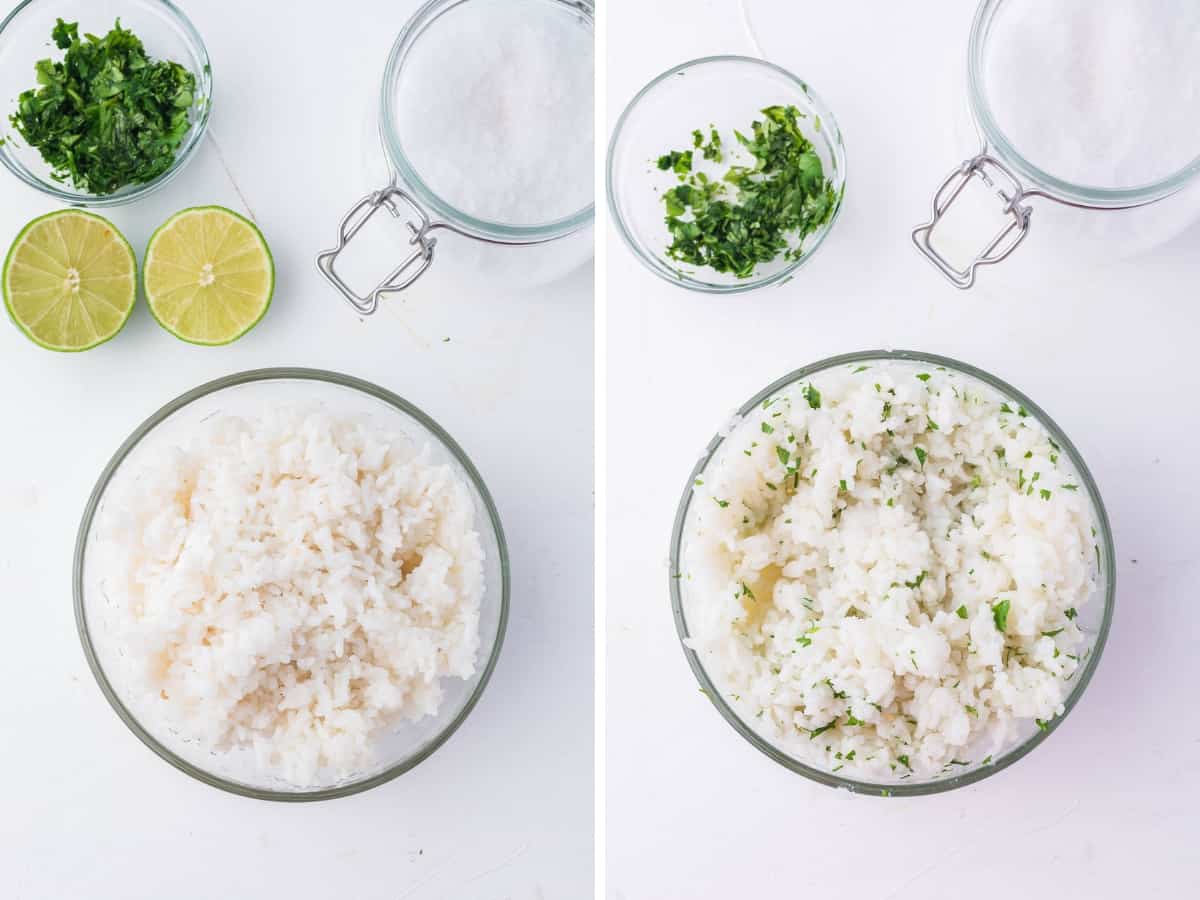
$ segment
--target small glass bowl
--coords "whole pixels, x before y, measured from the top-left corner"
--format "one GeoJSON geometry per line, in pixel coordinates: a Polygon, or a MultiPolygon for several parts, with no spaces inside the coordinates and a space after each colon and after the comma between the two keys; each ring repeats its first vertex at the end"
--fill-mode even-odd
{"type": "Polygon", "coordinates": [[[213,86],[209,57],[199,33],[179,8],[165,0],[24,0],[0,24],[0,135],[5,141],[0,147],[0,162],[26,184],[63,203],[78,207],[100,208],[118,206],[143,197],[170,181],[192,158],[208,127],[213,86]],[[192,124],[178,150],[172,166],[152,181],[127,186],[111,194],[97,195],[76,190],[68,181],[57,181],[37,149],[27,146],[9,120],[21,93],[36,86],[35,62],[48,57],[60,60],[64,53],[51,41],[51,33],[59,17],[68,22],[78,22],[81,35],[86,32],[104,35],[118,21],[141,39],[150,57],[177,62],[192,72],[196,80],[197,101],[192,112],[192,124]]]}
{"type": "Polygon", "coordinates": [[[1097,486],[1075,446],[1049,416],[1028,397],[992,375],[955,360],[921,352],[876,350],[851,353],[816,362],[773,382],[740,407],[734,419],[735,423],[785,388],[831,369],[881,363],[906,362],[926,367],[938,367],[985,384],[1000,395],[1025,408],[1031,418],[1042,424],[1083,486],[1090,503],[1101,558],[1096,589],[1089,602],[1079,610],[1075,623],[1086,636],[1085,656],[1073,679],[1062,713],[1040,727],[1031,722],[1023,723],[1020,740],[990,760],[928,779],[915,778],[885,782],[860,781],[803,763],[764,737],[731,706],[706,671],[699,654],[686,645],[691,635],[688,623],[688,580],[683,573],[684,547],[690,529],[693,489],[736,426],[731,423],[713,438],[689,479],[675,517],[670,550],[670,593],[676,627],[686,658],[704,692],[726,721],[754,747],[784,767],[821,784],[878,796],[917,796],[938,793],[978,782],[1022,759],[1058,728],[1081,698],[1098,665],[1114,614],[1116,577],[1114,544],[1108,518],[1097,486]]]}
{"type": "Polygon", "coordinates": [[[509,605],[509,560],[499,516],[482,478],[461,448],[433,420],[407,401],[369,382],[336,373],[298,368],[252,370],[201,385],[167,404],[137,428],[104,469],[86,507],[77,538],[73,571],[74,606],[78,631],[88,663],[105,697],[130,730],[160,757],[197,780],[232,793],[265,800],[294,801],[326,800],[361,792],[391,780],[419,764],[445,743],[476,705],[496,665],[506,627],[509,605]],[[119,629],[107,620],[111,606],[104,594],[101,574],[89,554],[101,533],[105,500],[112,484],[139,477],[139,461],[185,443],[198,424],[215,414],[254,415],[289,403],[323,408],[340,414],[363,415],[376,423],[409,436],[417,445],[428,444],[432,462],[449,465],[471,490],[484,557],[484,593],[480,607],[478,666],[470,679],[443,678],[444,697],[437,715],[414,722],[405,722],[375,740],[376,762],[372,768],[344,779],[312,786],[296,786],[258,768],[250,750],[219,754],[157,722],[124,682],[124,651],[119,629]]]}
{"type": "Polygon", "coordinates": [[[846,155],[842,133],[830,109],[804,81],[772,63],[747,56],[714,56],[683,63],[658,76],[635,96],[617,122],[609,148],[607,168],[608,203],[619,234],[642,262],[660,278],[693,290],[715,294],[738,293],[785,281],[812,257],[832,228],[841,209],[846,180],[846,155]],[[766,106],[791,104],[800,110],[802,131],[811,140],[838,197],[837,205],[825,224],[805,239],[800,258],[789,262],[781,257],[757,267],[752,277],[739,279],[734,274],[683,266],[665,255],[670,235],[664,224],[663,192],[678,182],[672,173],[657,170],[656,160],[667,151],[690,149],[693,130],[716,126],[725,137],[735,128],[746,130],[766,106]]]}

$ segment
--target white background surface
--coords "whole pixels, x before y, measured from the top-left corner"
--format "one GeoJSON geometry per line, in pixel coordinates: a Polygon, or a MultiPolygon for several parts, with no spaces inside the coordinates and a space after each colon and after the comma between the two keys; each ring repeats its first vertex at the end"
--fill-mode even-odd
{"type": "MultiPolygon", "coordinates": [[[[274,306],[256,330],[230,348],[191,348],[159,329],[141,304],[124,332],[104,347],[73,357],[39,350],[6,321],[0,323],[0,549],[0,593],[5,609],[0,667],[0,897],[13,900],[268,897],[430,900],[551,900],[589,896],[592,873],[592,490],[592,277],[588,267],[554,288],[513,297],[448,295],[435,275],[373,319],[361,322],[317,274],[312,256],[332,242],[340,215],[367,190],[360,134],[391,42],[417,2],[362,0],[346,5],[194,0],[184,4],[209,46],[217,86],[212,127],[225,161],[209,142],[177,181],[142,204],[110,213],[140,254],[153,228],[179,208],[211,202],[251,210],[271,243],[279,274],[274,306]],[[174,396],[214,377],[270,364],[331,368],[374,381],[424,408],[462,444],[491,488],[506,528],[512,559],[512,614],[501,662],[478,707],[450,742],[414,771],[363,795],[321,804],[279,805],[227,795],[187,778],[150,754],[112,713],[88,671],[75,631],[70,592],[71,555],[79,516],[103,464],[136,424],[174,396]]],[[[0,181],[0,239],[5,247],[26,220],[53,207],[4,173],[0,181]]]]}
{"type": "MultiPolygon", "coordinates": [[[[641,900],[816,896],[832,900],[1042,897],[1193,897],[1200,877],[1195,841],[1200,783],[1200,707],[1196,704],[1200,488],[1195,476],[1198,304],[1200,228],[1133,262],[1081,268],[1055,276],[993,268],[970,294],[951,289],[912,248],[907,232],[926,215],[932,191],[950,168],[973,150],[952,141],[944,75],[964,58],[972,3],[955,0],[902,4],[752,0],[764,18],[763,42],[774,60],[807,79],[831,106],[846,137],[850,165],[846,205],[829,241],[788,286],[740,297],[707,299],[656,280],[608,229],[608,881],[610,898],[641,900]],[[667,551],[671,520],[691,466],[728,413],[779,375],[834,353],[883,346],[928,350],[975,363],[1031,395],[1073,437],[1100,484],[1114,527],[1119,563],[1117,611],[1105,656],[1082,702],[1039,750],[995,778],[945,795],[907,800],[852,796],[805,781],[745,744],[702,696],[678,646],[669,608],[667,551]]],[[[609,0],[609,122],[647,80],[680,61],[714,53],[751,53],[734,0],[609,0]]]]}

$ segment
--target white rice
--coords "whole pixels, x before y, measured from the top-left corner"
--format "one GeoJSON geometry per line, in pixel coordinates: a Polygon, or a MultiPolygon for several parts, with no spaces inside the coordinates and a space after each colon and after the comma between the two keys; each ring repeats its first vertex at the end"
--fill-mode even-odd
{"type": "Polygon", "coordinates": [[[373,765],[373,740],[396,724],[437,714],[443,693],[440,679],[471,677],[476,665],[483,557],[470,488],[448,465],[432,464],[428,446],[419,450],[403,435],[385,432],[364,418],[335,418],[322,411],[284,408],[255,419],[221,416],[208,420],[188,445],[157,456],[133,478],[112,486],[102,514],[95,552],[107,601],[115,606],[119,639],[131,664],[135,702],[179,735],[219,753],[251,750],[262,769],[297,785],[312,784],[323,771],[344,777],[373,765]]]}
{"type": "Polygon", "coordinates": [[[982,382],[944,370],[900,361],[832,369],[784,390],[738,422],[697,484],[684,536],[681,572],[691,643],[714,683],[741,717],[773,744],[804,763],[863,780],[928,779],[991,762],[1033,729],[1060,714],[1085,641],[1075,617],[1094,591],[1098,556],[1088,495],[1042,425],[982,382]]]}

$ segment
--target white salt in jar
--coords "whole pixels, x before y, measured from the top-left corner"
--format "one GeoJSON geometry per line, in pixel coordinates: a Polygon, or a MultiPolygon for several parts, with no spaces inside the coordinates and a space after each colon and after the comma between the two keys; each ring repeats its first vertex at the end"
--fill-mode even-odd
{"type": "Polygon", "coordinates": [[[935,197],[931,220],[912,232],[918,248],[959,288],[972,286],[978,266],[999,263],[1021,246],[1020,259],[1038,265],[1057,260],[1069,265],[1133,255],[1163,243],[1200,221],[1200,3],[1183,0],[983,0],[976,14],[967,51],[969,116],[982,149],[950,174],[935,197]]]}
{"type": "Polygon", "coordinates": [[[383,78],[378,116],[379,137],[390,176],[386,185],[362,198],[342,220],[337,246],[318,255],[318,268],[361,315],[375,312],[382,298],[412,286],[438,260],[452,261],[454,286],[501,291],[547,284],[580,267],[593,253],[593,0],[430,0],[410,19],[392,47],[383,78]],[[351,277],[356,249],[349,244],[381,208],[403,223],[406,233],[373,255],[373,273],[367,282],[351,277]]]}

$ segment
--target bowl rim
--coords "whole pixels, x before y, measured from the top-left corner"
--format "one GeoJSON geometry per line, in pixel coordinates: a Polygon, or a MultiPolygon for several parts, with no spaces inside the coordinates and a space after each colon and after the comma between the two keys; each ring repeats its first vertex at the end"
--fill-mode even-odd
{"type": "Polygon", "coordinates": [[[746,741],[780,765],[817,783],[858,793],[883,797],[933,795],[979,782],[1021,760],[1054,732],[1082,698],[1102,656],[1115,610],[1116,586],[1115,549],[1109,520],[1097,485],[1078,450],[1054,420],[1025,394],[991,374],[955,359],[921,351],[899,350],[867,350],[833,356],[802,367],[770,383],[739,408],[736,416],[743,417],[780,390],[814,375],[843,366],[871,362],[915,362],[939,367],[980,380],[1011,400],[1023,405],[1060,446],[1086,489],[1095,514],[1098,543],[1103,552],[1102,564],[1105,580],[1103,618],[1092,650],[1079,671],[1078,682],[1064,702],[1064,711],[1022,743],[1005,753],[999,760],[950,777],[920,783],[863,781],[837,775],[798,761],[758,734],[732,709],[708,675],[697,653],[685,644],[689,636],[680,583],[682,541],[694,485],[727,437],[720,433],[713,437],[690,476],[678,506],[671,534],[669,584],[672,612],[677,634],[687,662],[707,697],[725,719],[746,741]]]}
{"type": "Polygon", "coordinates": [[[790,281],[797,271],[814,257],[833,229],[842,211],[849,174],[847,153],[843,133],[831,107],[807,82],[781,66],[761,58],[741,55],[724,54],[697,58],[675,65],[654,78],[641,89],[625,107],[612,131],[605,166],[606,192],[611,221],[625,244],[650,271],[666,282],[698,292],[719,295],[740,294],[790,281]],[[747,65],[768,70],[785,78],[800,90],[819,111],[822,122],[822,131],[830,131],[834,136],[830,143],[838,157],[838,172],[841,182],[835,207],[825,225],[813,235],[813,244],[801,257],[769,276],[724,284],[702,281],[678,270],[666,271],[663,262],[649,253],[633,235],[620,210],[615,165],[617,148],[632,114],[644,98],[666,80],[696,68],[726,64],[747,65]]]}
{"type": "MultiPolygon", "coordinates": [[[[193,71],[197,84],[196,113],[186,140],[180,147],[170,167],[155,179],[141,184],[129,185],[112,194],[100,195],[85,193],[65,187],[62,183],[44,180],[35,176],[13,158],[5,145],[0,145],[0,163],[22,182],[41,193],[58,201],[79,208],[113,208],[136,201],[154,192],[174,179],[191,160],[207,134],[211,113],[214,87],[211,60],[201,35],[183,11],[170,0],[136,0],[139,5],[161,6],[183,35],[199,62],[199,71],[193,71]]],[[[49,0],[23,0],[0,21],[0,43],[7,38],[6,30],[22,13],[35,4],[48,5],[49,0]]],[[[53,54],[57,49],[49,49],[48,53],[53,54]]]]}
{"type": "Polygon", "coordinates": [[[286,802],[310,802],[346,797],[382,785],[417,766],[445,744],[473,710],[491,679],[505,638],[510,607],[510,563],[507,545],[497,508],[478,470],[457,442],[428,415],[398,395],[368,381],[333,371],[296,367],[275,367],[249,370],[209,381],[176,397],[138,425],[105,466],[87,502],[77,534],[72,571],[73,602],[77,630],[89,667],[107,701],[132,733],[162,759],[196,780],[231,793],[256,799],[286,802]],[[115,472],[138,444],[164,420],[199,399],[233,387],[269,381],[316,381],[354,390],[374,398],[417,420],[452,454],[478,492],[497,541],[501,576],[500,611],[496,637],[477,683],[461,710],[420,752],[368,778],[333,787],[310,790],[288,791],[258,788],[218,777],[179,757],[151,735],[121,701],[107,677],[92,644],[85,611],[83,577],[86,548],[95,513],[115,472]]]}
{"type": "MultiPolygon", "coordinates": [[[[391,48],[381,82],[379,101],[379,133],[385,155],[399,181],[411,188],[421,202],[443,220],[469,235],[491,242],[516,245],[544,243],[582,231],[593,225],[595,216],[595,197],[586,205],[562,218],[535,224],[508,224],[470,215],[442,198],[420,175],[404,149],[395,89],[404,73],[409,54],[420,39],[442,16],[459,8],[472,0],[428,0],[406,22],[391,48]]],[[[585,20],[594,40],[595,26],[594,0],[540,0],[585,20]]]]}

